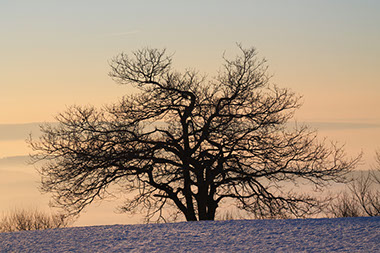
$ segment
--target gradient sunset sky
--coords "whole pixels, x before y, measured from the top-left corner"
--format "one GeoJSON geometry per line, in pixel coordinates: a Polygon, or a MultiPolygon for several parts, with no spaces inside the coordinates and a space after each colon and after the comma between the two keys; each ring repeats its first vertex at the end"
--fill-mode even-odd
{"type": "MultiPolygon", "coordinates": [[[[108,76],[110,59],[122,51],[127,53],[145,46],[163,48],[174,54],[174,65],[179,69],[190,67],[213,76],[221,65],[223,52],[232,57],[236,52],[236,42],[241,42],[245,47],[255,46],[259,52],[259,56],[268,59],[269,70],[274,76],[272,81],[282,87],[287,87],[303,96],[304,105],[295,116],[298,121],[317,123],[326,134],[351,145],[355,150],[366,149],[371,150],[380,144],[380,0],[283,0],[261,1],[256,0],[214,1],[123,1],[111,0],[107,1],[85,0],[68,1],[46,0],[1,0],[0,5],[1,52],[0,69],[0,124],[5,125],[38,122],[54,122],[54,115],[73,104],[83,105],[90,104],[101,106],[132,92],[131,88],[115,84],[108,76]],[[351,136],[355,140],[350,143],[351,136]]],[[[0,157],[16,154],[17,145],[6,152],[0,150],[0,157]]],[[[12,128],[7,129],[11,135],[12,128]]]]}
{"type": "MultiPolygon", "coordinates": [[[[174,67],[182,71],[187,67],[196,69],[212,78],[221,66],[223,53],[232,58],[237,52],[237,41],[246,47],[256,46],[260,56],[268,60],[269,72],[275,76],[271,80],[281,87],[286,87],[303,96],[303,107],[297,112],[295,119],[319,130],[319,137],[345,144],[349,156],[364,152],[361,169],[367,169],[371,167],[375,150],[380,148],[380,0],[372,0],[194,0],[190,1],[170,0],[131,1],[125,0],[0,0],[0,208],[0,212],[19,206],[47,207],[48,196],[42,197],[37,189],[39,176],[33,167],[27,167],[24,162],[30,150],[25,142],[29,132],[38,133],[38,122],[53,122],[56,114],[73,104],[102,106],[134,91],[130,87],[117,85],[108,76],[110,59],[122,52],[128,53],[141,47],[167,48],[168,52],[174,53],[174,67]]],[[[75,224],[86,225],[136,222],[135,218],[128,220],[112,214],[114,209],[108,201],[101,208],[94,206],[75,224]]]]}

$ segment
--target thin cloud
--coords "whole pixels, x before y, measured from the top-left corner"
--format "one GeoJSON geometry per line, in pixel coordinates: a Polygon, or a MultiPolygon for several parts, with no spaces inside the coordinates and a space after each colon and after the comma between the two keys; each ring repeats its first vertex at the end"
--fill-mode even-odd
{"type": "Polygon", "coordinates": [[[3,168],[7,168],[17,166],[27,166],[30,159],[31,158],[27,155],[23,155],[25,156],[17,155],[19,156],[9,156],[1,158],[0,159],[0,169],[3,168]]]}
{"type": "Polygon", "coordinates": [[[36,134],[40,134],[39,127],[40,123],[28,123],[26,124],[0,124],[0,141],[8,141],[23,140],[27,139],[30,133],[36,134]]]}

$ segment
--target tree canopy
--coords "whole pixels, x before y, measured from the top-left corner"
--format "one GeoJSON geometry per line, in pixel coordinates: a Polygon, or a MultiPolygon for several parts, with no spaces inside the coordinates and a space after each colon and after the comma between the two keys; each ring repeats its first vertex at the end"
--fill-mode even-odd
{"type": "Polygon", "coordinates": [[[218,207],[222,206],[224,200],[231,200],[237,207],[253,213],[258,217],[275,217],[286,215],[302,216],[311,213],[318,204],[318,200],[311,196],[282,190],[281,181],[296,184],[298,179],[303,179],[320,188],[329,182],[343,180],[343,176],[354,167],[359,158],[346,159],[343,148],[318,141],[316,133],[305,126],[291,126],[289,122],[300,105],[300,97],[289,90],[271,84],[265,60],[258,59],[255,48],[244,48],[239,45],[240,54],[234,60],[223,57],[224,63],[216,78],[207,78],[194,71],[179,72],[172,69],[172,57],[163,50],[145,48],[128,55],[123,53],[114,58],[110,64],[111,70],[109,74],[118,84],[135,86],[140,92],[122,97],[119,101],[102,108],[73,106],[57,116],[58,125],[48,124],[41,126],[42,138],[29,140],[35,152],[32,158],[47,161],[40,169],[43,190],[52,193],[56,204],[64,208],[71,214],[77,214],[96,199],[106,197],[108,187],[117,185],[128,194],[132,193],[135,198],[127,199],[123,211],[146,210],[146,218],[167,219],[165,209],[172,215],[182,215],[187,220],[213,220],[218,207]]]}

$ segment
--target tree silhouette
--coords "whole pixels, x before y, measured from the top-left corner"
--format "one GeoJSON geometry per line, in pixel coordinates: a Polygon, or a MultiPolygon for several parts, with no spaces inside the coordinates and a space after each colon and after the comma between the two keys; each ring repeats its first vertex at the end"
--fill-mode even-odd
{"type": "Polygon", "coordinates": [[[56,228],[67,227],[71,221],[65,215],[61,214],[50,214],[37,210],[16,209],[11,212],[7,214],[3,214],[0,220],[0,233],[6,232],[10,232],[28,230],[38,230],[56,228]]]}
{"type": "Polygon", "coordinates": [[[379,175],[380,169],[380,150],[376,151],[375,160],[376,164],[374,168],[367,172],[361,171],[359,176],[355,177],[348,183],[346,191],[342,192],[330,202],[327,212],[334,217],[346,217],[369,216],[380,216],[380,179],[379,175]]]}
{"type": "Polygon", "coordinates": [[[359,158],[345,160],[343,148],[317,141],[316,133],[304,126],[291,128],[287,123],[300,105],[298,96],[288,90],[270,84],[265,60],[258,59],[254,48],[245,49],[239,45],[240,53],[234,60],[224,59],[224,64],[217,77],[210,80],[193,71],[177,72],[172,69],[172,57],[163,50],[145,48],[134,52],[131,56],[121,54],[112,60],[110,76],[118,83],[135,86],[141,92],[123,98],[118,102],[100,109],[74,106],[57,116],[58,125],[46,124],[41,127],[42,138],[29,141],[35,152],[33,157],[36,161],[43,160],[48,161],[40,170],[42,177],[42,190],[53,193],[55,202],[72,214],[77,214],[95,199],[107,197],[107,188],[117,183],[125,192],[134,194],[134,198],[126,200],[123,211],[145,210],[147,219],[165,219],[165,209],[172,215],[182,214],[188,221],[199,220],[213,220],[217,209],[227,199],[233,200],[237,207],[253,213],[259,217],[276,217],[287,214],[300,216],[311,213],[318,204],[317,199],[303,194],[282,191],[281,182],[295,183],[300,178],[309,181],[317,187],[323,187],[329,180],[338,181],[355,166],[359,158]]]}

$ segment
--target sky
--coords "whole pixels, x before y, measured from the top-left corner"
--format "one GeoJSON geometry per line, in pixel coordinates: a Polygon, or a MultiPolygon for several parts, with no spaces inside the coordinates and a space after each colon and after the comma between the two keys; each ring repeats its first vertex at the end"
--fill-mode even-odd
{"type": "Polygon", "coordinates": [[[108,76],[110,59],[122,52],[128,53],[141,47],[165,48],[174,55],[174,65],[177,69],[194,68],[213,77],[221,66],[223,52],[232,57],[237,53],[236,43],[241,43],[246,47],[256,47],[260,56],[267,59],[273,83],[290,89],[303,97],[303,107],[296,113],[295,120],[308,123],[319,130],[321,136],[345,144],[349,156],[364,152],[363,164],[368,168],[373,161],[374,152],[380,145],[380,1],[374,0],[249,0],[222,1],[210,0],[177,1],[77,0],[60,1],[56,0],[0,0],[0,157],[27,155],[30,151],[25,142],[28,132],[36,132],[38,122],[53,122],[56,114],[73,104],[103,106],[133,92],[132,88],[114,83],[108,76]]]}

